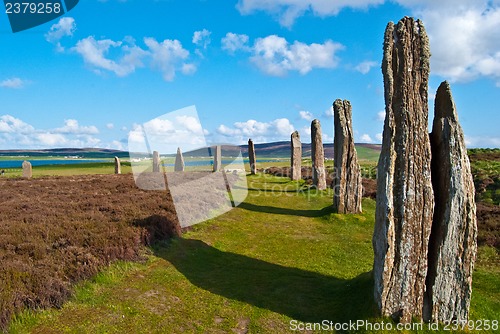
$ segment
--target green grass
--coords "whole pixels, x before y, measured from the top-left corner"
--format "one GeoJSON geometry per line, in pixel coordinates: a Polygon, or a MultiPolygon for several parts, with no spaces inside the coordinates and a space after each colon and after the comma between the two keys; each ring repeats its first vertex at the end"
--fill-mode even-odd
{"type": "MultiPolygon", "coordinates": [[[[37,166],[33,167],[33,177],[54,176],[67,176],[78,175],[101,174],[114,174],[114,162],[94,162],[92,163],[69,164],[37,166]]],[[[4,177],[22,177],[23,172],[21,168],[6,168],[4,177]]],[[[121,169],[123,174],[133,172],[129,162],[121,162],[121,169]]]]}
{"type": "MultiPolygon", "coordinates": [[[[332,213],[330,206],[332,198],[331,193],[309,190],[304,184],[266,175],[249,176],[249,196],[241,206],[219,217],[195,226],[181,238],[154,246],[146,263],[116,263],[90,281],[78,286],[73,298],[60,309],[24,313],[15,318],[10,327],[11,333],[247,333],[291,333],[289,321],[315,322],[327,319],[336,323],[352,320],[389,321],[377,317],[372,295],[373,285],[371,273],[373,258],[371,239],[373,231],[375,202],[369,199],[363,199],[363,215],[340,215],[332,213]]],[[[497,250],[490,248],[481,248],[476,268],[471,313],[474,319],[500,319],[500,267],[497,250]]]]}
{"type": "Polygon", "coordinates": [[[375,162],[375,164],[378,160],[380,155],[380,151],[371,148],[359,146],[355,146],[358,158],[361,161],[366,161],[375,162]]]}

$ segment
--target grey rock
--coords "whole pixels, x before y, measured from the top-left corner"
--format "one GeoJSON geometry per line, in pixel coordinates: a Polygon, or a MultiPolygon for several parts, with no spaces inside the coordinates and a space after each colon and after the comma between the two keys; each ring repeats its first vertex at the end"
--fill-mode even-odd
{"type": "Polygon", "coordinates": [[[432,229],[429,245],[427,287],[425,306],[425,320],[429,321],[464,320],[468,319],[472,287],[472,276],[477,250],[477,230],[475,197],[475,190],[468,156],[462,129],[459,123],[449,84],[444,81],[438,89],[435,100],[435,114],[431,136],[432,152],[432,177],[434,189],[435,207],[432,229]]]}
{"type": "Polygon", "coordinates": [[[161,169],[160,166],[161,168],[160,163],[161,165],[159,153],[158,151],[154,151],[153,154],[153,172],[155,173],[159,173],[161,169]]]}
{"type": "Polygon", "coordinates": [[[121,174],[121,163],[119,158],[118,157],[114,157],[114,164],[115,170],[115,174],[121,174]]]}
{"type": "Polygon", "coordinates": [[[23,177],[24,178],[32,178],[32,165],[29,161],[25,161],[22,163],[23,177]]]}
{"type": "Polygon", "coordinates": [[[176,172],[183,172],[185,167],[184,159],[180,147],[179,149],[178,147],[175,161],[174,170],[176,172]]]}
{"type": "Polygon", "coordinates": [[[334,210],[338,213],[362,213],[362,194],[363,190],[361,172],[354,143],[352,124],[352,108],[349,101],[337,99],[333,104],[334,114],[334,182],[333,186],[334,190],[334,210]]]}
{"type": "Polygon", "coordinates": [[[413,318],[422,319],[427,268],[427,251],[433,216],[434,198],[431,180],[431,150],[428,132],[428,85],[430,52],[428,38],[423,25],[420,21],[405,16],[396,26],[391,21],[386,28],[384,42],[383,70],[386,108],[382,148],[378,166],[375,228],[373,237],[374,261],[375,301],[382,315],[389,316],[398,321],[408,324],[413,318]]]}
{"type": "Polygon", "coordinates": [[[248,151],[250,167],[251,174],[254,175],[256,174],[256,157],[254,144],[251,138],[248,141],[248,151]]]}
{"type": "Polygon", "coordinates": [[[311,126],[312,161],[313,181],[313,185],[317,187],[317,189],[322,190],[326,189],[326,174],[324,164],[324,150],[322,140],[322,136],[321,125],[319,120],[316,119],[312,121],[311,126]]]}
{"type": "Polygon", "coordinates": [[[221,146],[219,145],[218,144],[215,148],[214,160],[213,165],[213,170],[214,172],[221,171],[222,167],[222,159],[221,146]]]}
{"type": "Polygon", "coordinates": [[[291,134],[291,180],[301,180],[302,178],[301,168],[302,156],[302,145],[300,139],[300,135],[298,131],[296,131],[291,134]]]}

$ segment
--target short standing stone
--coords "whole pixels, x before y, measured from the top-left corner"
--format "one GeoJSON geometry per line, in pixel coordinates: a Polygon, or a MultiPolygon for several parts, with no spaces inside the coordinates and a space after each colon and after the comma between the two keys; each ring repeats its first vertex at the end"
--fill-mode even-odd
{"type": "Polygon", "coordinates": [[[298,131],[296,131],[291,134],[291,180],[301,180],[302,178],[301,170],[302,154],[302,145],[300,140],[300,136],[298,131]]]}
{"type": "Polygon", "coordinates": [[[121,174],[121,163],[119,158],[118,157],[114,157],[115,173],[116,174],[121,174]]]}
{"type": "Polygon", "coordinates": [[[178,148],[177,151],[174,168],[175,173],[176,172],[183,172],[185,167],[185,165],[182,153],[180,148],[178,148]]]}
{"type": "Polygon", "coordinates": [[[320,190],[326,189],[326,174],[324,164],[324,150],[322,140],[322,134],[320,120],[314,119],[311,124],[312,163],[313,177],[313,184],[320,190]]]}
{"type": "Polygon", "coordinates": [[[32,178],[32,165],[29,161],[25,161],[22,163],[23,177],[24,178],[32,178]]]}
{"type": "Polygon", "coordinates": [[[339,213],[358,213],[362,212],[362,194],[363,190],[361,173],[354,142],[352,124],[352,108],[349,101],[337,99],[333,104],[334,114],[334,196],[334,209],[339,213]]]}
{"type": "Polygon", "coordinates": [[[153,172],[155,173],[159,173],[161,169],[160,166],[160,158],[159,153],[158,151],[154,151],[153,154],[153,172]]]}
{"type": "Polygon", "coordinates": [[[251,138],[248,141],[248,151],[250,167],[251,174],[254,175],[256,174],[256,157],[254,144],[251,138]]]}
{"type": "Polygon", "coordinates": [[[435,100],[435,114],[431,136],[432,154],[432,179],[434,188],[435,208],[431,235],[429,243],[427,286],[425,312],[425,321],[468,320],[472,286],[472,276],[477,249],[477,230],[475,197],[475,190],[462,129],[459,123],[449,84],[444,81],[438,89],[435,100]]]}
{"type": "Polygon", "coordinates": [[[213,170],[214,172],[221,171],[222,167],[222,159],[221,146],[219,145],[218,144],[215,148],[214,160],[213,165],[213,170]]]}
{"type": "Polygon", "coordinates": [[[430,68],[430,55],[429,42],[423,24],[419,21],[405,16],[396,26],[391,21],[386,28],[384,43],[383,71],[386,109],[382,148],[378,166],[375,227],[373,239],[374,261],[375,300],[382,315],[389,316],[403,323],[409,323],[413,318],[421,319],[424,305],[425,281],[427,270],[427,251],[433,216],[434,200],[431,179],[431,150],[428,132],[428,80],[430,68]]]}

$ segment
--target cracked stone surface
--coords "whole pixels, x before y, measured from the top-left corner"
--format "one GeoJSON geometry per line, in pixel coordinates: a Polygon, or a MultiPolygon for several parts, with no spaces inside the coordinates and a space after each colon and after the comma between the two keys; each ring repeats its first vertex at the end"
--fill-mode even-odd
{"type": "Polygon", "coordinates": [[[352,107],[349,101],[337,99],[333,104],[334,114],[334,185],[333,183],[334,194],[333,200],[335,212],[344,214],[351,213],[362,213],[362,194],[363,190],[361,172],[354,143],[352,124],[352,107]]]}
{"type": "Polygon", "coordinates": [[[453,319],[464,320],[468,319],[472,287],[472,276],[477,250],[477,228],[474,184],[462,129],[459,123],[457,113],[448,82],[443,82],[438,89],[435,100],[435,113],[431,135],[432,157],[432,177],[434,189],[435,206],[433,223],[429,246],[428,262],[427,288],[424,312],[425,320],[430,321],[443,321],[453,319]]]}
{"type": "Polygon", "coordinates": [[[376,218],[373,242],[375,256],[373,269],[375,285],[374,297],[382,316],[389,316],[398,321],[408,324],[413,318],[422,319],[427,269],[427,251],[433,216],[434,200],[431,178],[431,150],[428,132],[428,80],[430,68],[430,54],[429,41],[422,22],[406,16],[396,24],[390,22],[385,30],[383,62],[382,66],[386,107],[382,149],[378,166],[376,209],[376,218]]]}

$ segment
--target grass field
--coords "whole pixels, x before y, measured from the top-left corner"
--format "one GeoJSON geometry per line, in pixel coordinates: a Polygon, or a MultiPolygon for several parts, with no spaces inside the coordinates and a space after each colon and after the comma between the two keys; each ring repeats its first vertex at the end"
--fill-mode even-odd
{"type": "MultiPolygon", "coordinates": [[[[371,239],[373,231],[375,201],[368,199],[363,200],[364,213],[357,215],[339,215],[331,212],[331,193],[310,191],[302,183],[298,184],[283,178],[260,175],[249,177],[249,196],[240,206],[223,215],[194,227],[181,238],[154,245],[146,263],[119,262],[114,264],[91,280],[80,284],[71,299],[60,310],[26,311],[13,320],[9,333],[291,333],[291,321],[312,322],[327,320],[339,323],[351,320],[388,321],[377,317],[372,295],[373,283],[371,273],[373,258],[371,239]],[[287,187],[287,192],[278,191],[287,187]]],[[[471,312],[472,319],[500,320],[500,267],[498,252],[494,247],[480,247],[474,278],[471,312]]]]}

